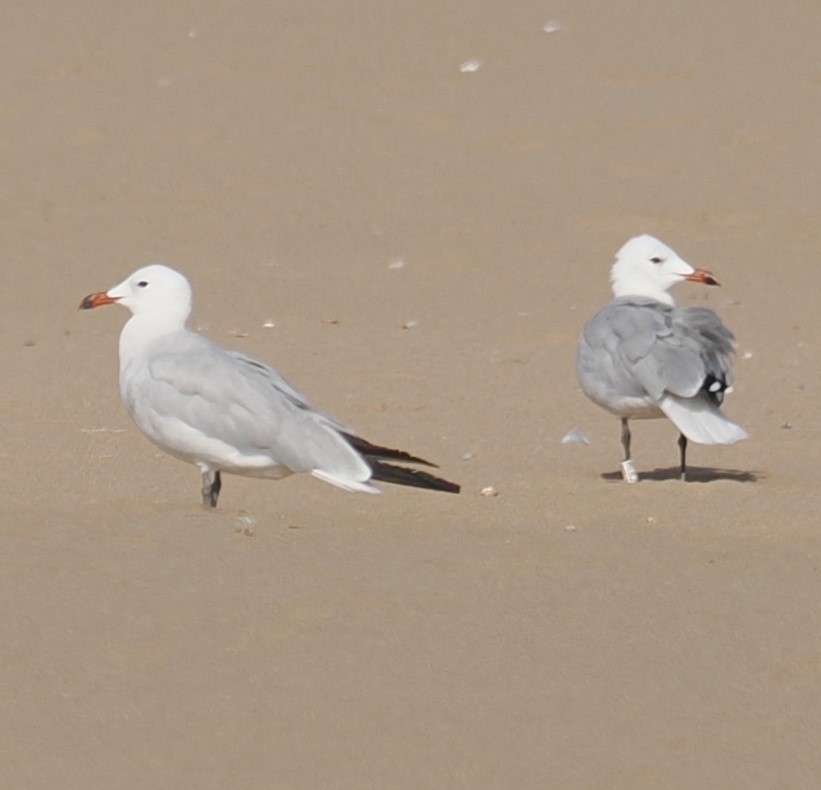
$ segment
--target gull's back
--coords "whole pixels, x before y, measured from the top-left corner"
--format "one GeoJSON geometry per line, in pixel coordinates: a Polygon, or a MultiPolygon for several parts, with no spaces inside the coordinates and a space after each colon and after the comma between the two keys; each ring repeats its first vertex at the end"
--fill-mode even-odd
{"type": "Polygon", "coordinates": [[[660,416],[659,403],[666,393],[686,398],[696,396],[708,376],[730,384],[733,336],[714,312],[706,308],[675,308],[644,297],[622,297],[612,301],[585,325],[580,341],[577,362],[578,377],[583,390],[591,399],[619,416],[660,416]]]}

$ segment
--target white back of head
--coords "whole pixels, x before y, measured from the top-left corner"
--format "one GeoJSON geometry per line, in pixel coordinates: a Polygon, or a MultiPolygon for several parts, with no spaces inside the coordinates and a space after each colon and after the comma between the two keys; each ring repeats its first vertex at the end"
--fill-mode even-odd
{"type": "Polygon", "coordinates": [[[615,297],[632,296],[641,296],[651,298],[669,305],[674,305],[673,297],[666,292],[671,286],[693,274],[696,270],[676,254],[671,248],[652,236],[646,234],[629,239],[618,252],[610,274],[610,280],[615,297]]]}

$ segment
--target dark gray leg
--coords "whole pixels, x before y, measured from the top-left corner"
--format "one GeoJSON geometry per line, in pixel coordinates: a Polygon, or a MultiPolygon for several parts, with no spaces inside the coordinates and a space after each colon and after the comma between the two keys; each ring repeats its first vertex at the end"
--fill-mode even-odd
{"type": "Polygon", "coordinates": [[[631,440],[631,435],[627,418],[621,418],[621,441],[624,452],[624,461],[628,461],[631,460],[631,454],[630,450],[631,440]]]}
{"type": "Polygon", "coordinates": [[[219,470],[216,470],[214,477],[214,481],[211,490],[211,507],[216,507],[220,491],[221,491],[221,474],[219,470]]]}
{"type": "Polygon", "coordinates": [[[634,483],[638,481],[638,476],[631,458],[631,436],[627,418],[621,418],[621,441],[624,452],[624,459],[622,462],[621,467],[624,480],[628,483],[634,483]]]}
{"type": "Polygon", "coordinates": [[[216,508],[218,499],[221,488],[221,476],[219,471],[215,471],[213,482],[212,482],[210,473],[204,471],[201,476],[202,480],[202,487],[201,491],[202,495],[203,505],[207,507],[216,508]]]}
{"type": "Polygon", "coordinates": [[[686,464],[685,460],[688,441],[684,434],[680,434],[678,441],[678,445],[680,449],[680,478],[682,481],[686,481],[686,464]]]}

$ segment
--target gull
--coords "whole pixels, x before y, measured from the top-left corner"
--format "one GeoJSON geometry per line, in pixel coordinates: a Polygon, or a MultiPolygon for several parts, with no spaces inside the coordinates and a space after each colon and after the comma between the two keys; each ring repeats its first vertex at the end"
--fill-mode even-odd
{"type": "Polygon", "coordinates": [[[624,452],[621,468],[624,481],[634,483],[639,479],[631,455],[629,420],[668,417],[679,431],[680,479],[686,480],[686,451],[688,440],[698,443],[729,445],[749,437],[745,431],[720,410],[725,394],[732,390],[733,335],[714,311],[703,307],[678,308],[667,289],[684,280],[710,285],[720,284],[709,271],[693,268],[661,241],[646,234],[630,239],[618,252],[610,276],[614,299],[586,323],[581,336],[577,355],[577,375],[583,391],[589,398],[621,419],[621,440],[624,452]]]}
{"type": "Polygon", "coordinates": [[[201,472],[203,505],[216,508],[221,488],[222,472],[260,478],[277,479],[303,472],[348,491],[380,493],[370,480],[456,493],[461,487],[423,471],[386,463],[390,461],[436,466],[408,453],[371,444],[327,414],[313,409],[306,398],[272,367],[238,351],[226,349],[186,327],[192,306],[192,290],[185,276],[167,266],[156,264],[139,269],[114,288],[89,294],[79,305],[84,310],[118,302],[133,313],[123,328],[119,342],[119,388],[126,408],[140,430],[167,454],[197,466],[201,472]]]}

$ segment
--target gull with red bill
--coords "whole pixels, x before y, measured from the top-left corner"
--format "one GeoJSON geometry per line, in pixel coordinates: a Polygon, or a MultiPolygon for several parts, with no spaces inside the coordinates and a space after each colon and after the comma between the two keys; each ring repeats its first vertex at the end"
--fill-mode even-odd
{"type": "Polygon", "coordinates": [[[224,348],[185,326],[192,307],[192,289],[183,274],[159,264],[141,268],[120,284],[104,292],[94,292],[83,299],[79,307],[86,310],[118,302],[133,313],[119,336],[120,392],[128,412],[145,435],[167,453],[200,468],[203,504],[215,508],[221,490],[221,472],[276,480],[302,471],[348,491],[380,493],[371,480],[455,493],[460,486],[426,472],[390,462],[436,466],[406,452],[371,444],[328,415],[313,409],[307,399],[270,366],[240,352],[224,348]]]}
{"type": "Polygon", "coordinates": [[[732,390],[733,335],[714,311],[703,307],[678,308],[667,289],[684,280],[709,285],[720,285],[714,276],[706,270],[693,268],[662,242],[647,234],[630,239],[618,252],[610,276],[614,299],[586,323],[580,339],[577,360],[577,375],[583,391],[592,400],[621,419],[624,458],[621,465],[623,479],[630,484],[639,480],[631,455],[630,419],[669,418],[679,431],[680,477],[686,480],[686,451],[688,439],[696,443],[729,445],[749,437],[745,431],[720,410],[725,394],[732,390]]]}

